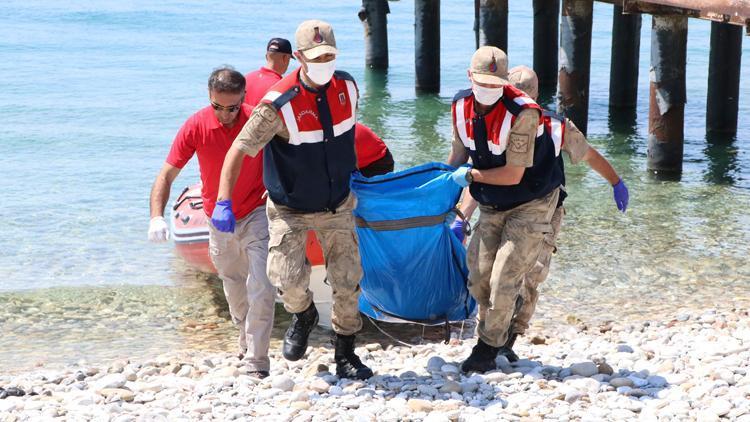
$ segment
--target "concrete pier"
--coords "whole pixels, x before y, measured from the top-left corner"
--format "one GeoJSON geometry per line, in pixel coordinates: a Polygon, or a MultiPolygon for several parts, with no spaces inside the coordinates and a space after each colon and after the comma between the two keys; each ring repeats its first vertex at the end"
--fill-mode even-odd
{"type": "Polygon", "coordinates": [[[652,18],[650,87],[649,124],[647,169],[668,176],[680,174],[682,170],[684,134],[684,108],[686,100],[686,82],[685,78],[688,18],[684,16],[665,16],[657,15],[652,18]]]}
{"type": "Polygon", "coordinates": [[[488,45],[497,47],[507,53],[508,51],[508,0],[479,0],[478,17],[478,28],[479,46],[483,46],[488,45]]]}
{"type": "Polygon", "coordinates": [[[440,0],[415,0],[415,60],[416,80],[415,87],[417,92],[436,93],[440,92],[440,0]]]}
{"type": "Polygon", "coordinates": [[[553,54],[552,52],[558,51],[558,39],[560,8],[560,0],[533,0],[534,25],[533,30],[533,68],[538,75],[540,96],[548,96],[556,91],[557,87],[558,71],[558,54],[553,54]]]}
{"type": "Polygon", "coordinates": [[[623,7],[615,5],[613,13],[611,60],[610,73],[610,91],[609,104],[610,108],[619,109],[635,108],[637,101],[639,66],[640,38],[642,19],[641,14],[637,13],[631,14],[623,14],[623,7]]]}
{"type": "Polygon", "coordinates": [[[558,112],[571,119],[584,134],[587,132],[589,95],[593,0],[563,0],[562,7],[562,18],[560,28],[560,55],[558,112]]]}
{"type": "Polygon", "coordinates": [[[365,51],[365,56],[366,66],[372,69],[387,69],[389,64],[388,49],[387,22],[387,15],[390,11],[387,0],[362,0],[362,8],[357,15],[362,22],[364,27],[365,51]]]}
{"type": "Polygon", "coordinates": [[[740,68],[742,48],[742,27],[718,22],[712,22],[711,37],[711,47],[709,59],[708,84],[706,108],[706,131],[710,133],[720,133],[732,135],[736,133],[737,129],[740,77],[740,68]]]}

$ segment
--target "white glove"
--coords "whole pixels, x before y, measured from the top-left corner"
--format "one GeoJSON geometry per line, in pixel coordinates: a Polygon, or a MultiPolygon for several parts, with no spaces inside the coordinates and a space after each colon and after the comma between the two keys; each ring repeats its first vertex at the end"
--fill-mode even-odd
{"type": "Polygon", "coordinates": [[[167,224],[163,216],[159,216],[151,218],[148,233],[148,237],[149,241],[158,243],[162,242],[166,242],[169,238],[169,229],[167,224]]]}

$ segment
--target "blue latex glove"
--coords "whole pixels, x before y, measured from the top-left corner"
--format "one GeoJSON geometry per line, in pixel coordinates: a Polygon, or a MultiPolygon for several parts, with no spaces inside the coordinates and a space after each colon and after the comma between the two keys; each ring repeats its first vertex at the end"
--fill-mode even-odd
{"type": "Polygon", "coordinates": [[[614,200],[618,209],[624,213],[627,208],[629,200],[629,193],[627,187],[624,182],[620,179],[617,184],[613,185],[614,200]]]}
{"type": "Polygon", "coordinates": [[[471,170],[471,166],[462,166],[453,172],[451,175],[452,180],[461,187],[467,187],[469,184],[466,178],[466,173],[471,170]]]}
{"type": "Polygon", "coordinates": [[[450,229],[456,236],[459,240],[459,241],[463,242],[465,236],[464,229],[464,221],[459,218],[456,218],[452,224],[450,225],[450,229]]]}
{"type": "Polygon", "coordinates": [[[232,204],[231,200],[223,200],[216,203],[211,219],[212,224],[221,232],[233,233],[235,228],[236,220],[232,210],[232,204]]]}

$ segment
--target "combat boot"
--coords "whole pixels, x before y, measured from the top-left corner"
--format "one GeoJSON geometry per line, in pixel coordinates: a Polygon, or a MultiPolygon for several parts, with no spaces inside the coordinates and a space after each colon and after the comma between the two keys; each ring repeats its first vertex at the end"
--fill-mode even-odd
{"type": "Polygon", "coordinates": [[[499,353],[507,358],[509,362],[515,362],[519,360],[518,356],[512,349],[515,341],[518,335],[519,334],[510,334],[505,344],[499,348],[499,353]]]}
{"type": "Polygon", "coordinates": [[[344,378],[365,380],[373,376],[372,370],[363,364],[354,351],[354,347],[355,335],[348,336],[337,334],[335,336],[335,348],[334,357],[336,365],[336,373],[339,378],[344,378]]]}
{"type": "Polygon", "coordinates": [[[284,339],[282,352],[285,359],[292,361],[297,361],[303,356],[306,350],[308,342],[308,338],[311,332],[318,323],[319,317],[317,310],[312,302],[308,308],[300,313],[293,314],[292,322],[285,334],[284,339]]]}
{"type": "Polygon", "coordinates": [[[462,363],[461,368],[462,372],[466,373],[475,372],[483,373],[497,369],[495,359],[500,348],[488,345],[480,339],[478,339],[477,343],[472,350],[472,352],[468,358],[462,363]]]}

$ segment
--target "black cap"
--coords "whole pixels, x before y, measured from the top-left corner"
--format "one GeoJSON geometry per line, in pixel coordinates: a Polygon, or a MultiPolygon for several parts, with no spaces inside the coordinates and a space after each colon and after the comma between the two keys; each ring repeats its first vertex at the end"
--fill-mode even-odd
{"type": "Polygon", "coordinates": [[[286,39],[282,38],[272,38],[267,45],[267,52],[278,52],[292,55],[292,49],[290,41],[286,39]]]}

